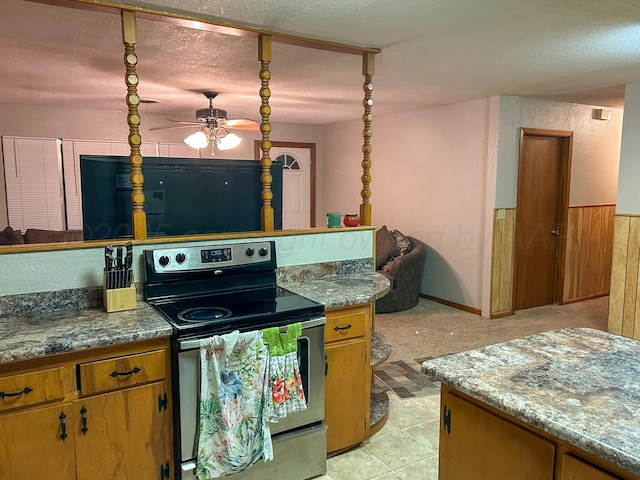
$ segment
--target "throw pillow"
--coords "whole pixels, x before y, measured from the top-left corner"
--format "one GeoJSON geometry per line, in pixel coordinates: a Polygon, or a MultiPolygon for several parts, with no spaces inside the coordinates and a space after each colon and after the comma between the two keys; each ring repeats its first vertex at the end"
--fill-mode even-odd
{"type": "Polygon", "coordinates": [[[408,238],[398,230],[394,228],[391,232],[400,249],[399,256],[401,256],[410,251],[411,244],[408,238]]]}
{"type": "Polygon", "coordinates": [[[8,245],[21,244],[25,243],[24,238],[23,238],[20,230],[14,230],[12,227],[8,226],[0,232],[0,245],[8,245]]]}
{"type": "Polygon", "coordinates": [[[376,231],[376,269],[379,269],[390,257],[399,255],[400,249],[392,234],[387,229],[385,224],[376,231]]]}

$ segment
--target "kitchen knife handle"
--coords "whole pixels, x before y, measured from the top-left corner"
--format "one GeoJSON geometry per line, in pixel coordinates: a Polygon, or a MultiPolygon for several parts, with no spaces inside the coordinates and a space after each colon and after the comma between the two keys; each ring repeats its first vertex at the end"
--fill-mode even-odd
{"type": "Polygon", "coordinates": [[[131,268],[132,264],[132,254],[133,256],[132,248],[132,244],[133,243],[129,242],[125,245],[126,252],[125,259],[125,268],[127,269],[131,268]]]}
{"type": "Polygon", "coordinates": [[[113,265],[113,247],[108,244],[105,247],[105,269],[108,271],[112,269],[113,265]]]}

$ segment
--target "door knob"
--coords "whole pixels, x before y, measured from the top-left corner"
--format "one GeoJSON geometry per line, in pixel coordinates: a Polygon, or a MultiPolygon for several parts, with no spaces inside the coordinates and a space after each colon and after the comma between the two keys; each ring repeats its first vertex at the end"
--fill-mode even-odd
{"type": "Polygon", "coordinates": [[[553,230],[551,232],[554,236],[558,236],[560,235],[560,231],[557,229],[553,230]]]}

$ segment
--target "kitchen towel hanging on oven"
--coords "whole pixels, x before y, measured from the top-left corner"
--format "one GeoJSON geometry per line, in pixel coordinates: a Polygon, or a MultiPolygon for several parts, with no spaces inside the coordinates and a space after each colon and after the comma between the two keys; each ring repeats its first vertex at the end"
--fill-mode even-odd
{"type": "Polygon", "coordinates": [[[267,461],[273,459],[271,437],[266,414],[268,351],[260,331],[242,333],[235,331],[228,334],[200,340],[201,369],[200,430],[198,442],[196,476],[197,480],[205,480],[243,471],[261,458],[267,461]]]}
{"type": "Polygon", "coordinates": [[[263,330],[263,339],[269,346],[269,362],[268,381],[270,394],[267,403],[268,420],[276,423],[279,418],[283,418],[292,413],[305,410],[307,406],[300,372],[297,354],[297,339],[303,330],[300,322],[288,325],[285,333],[281,333],[278,327],[272,327],[263,330]]]}

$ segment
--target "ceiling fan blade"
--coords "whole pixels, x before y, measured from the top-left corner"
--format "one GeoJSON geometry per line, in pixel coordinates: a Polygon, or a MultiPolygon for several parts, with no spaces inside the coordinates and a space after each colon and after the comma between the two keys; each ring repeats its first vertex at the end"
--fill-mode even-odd
{"type": "Polygon", "coordinates": [[[183,122],[186,124],[178,125],[162,126],[149,128],[149,131],[162,130],[166,129],[187,128],[192,128],[202,125],[199,123],[193,123],[183,122]]]}
{"type": "Polygon", "coordinates": [[[232,129],[244,130],[259,131],[259,124],[252,120],[248,119],[234,119],[225,121],[225,127],[232,129]]]}

